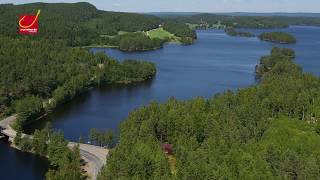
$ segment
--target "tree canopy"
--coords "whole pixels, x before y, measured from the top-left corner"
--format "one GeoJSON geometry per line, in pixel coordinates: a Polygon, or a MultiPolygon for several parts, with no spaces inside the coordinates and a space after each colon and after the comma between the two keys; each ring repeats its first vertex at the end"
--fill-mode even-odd
{"type": "Polygon", "coordinates": [[[259,72],[261,80],[260,84],[236,91],[237,92],[228,91],[207,99],[201,97],[191,100],[179,101],[173,98],[162,104],[154,102],[131,113],[121,126],[119,145],[110,153],[107,164],[100,174],[100,179],[124,179],[128,178],[143,179],[279,179],[317,179],[320,175],[319,171],[320,165],[319,143],[320,139],[319,129],[320,107],[320,80],[312,75],[303,73],[300,67],[293,62],[294,51],[287,49],[274,48],[270,55],[263,57],[258,69],[268,69],[259,72]],[[162,144],[171,144],[173,151],[173,157],[167,155],[162,149],[162,144]]]}
{"type": "Polygon", "coordinates": [[[15,112],[19,114],[17,123],[22,126],[43,114],[46,110],[54,108],[58,105],[67,101],[91,87],[98,84],[115,84],[113,83],[127,84],[135,82],[140,82],[152,78],[156,72],[156,68],[153,63],[133,60],[126,60],[122,63],[107,56],[103,53],[93,54],[85,49],[75,48],[69,48],[62,42],[54,40],[43,40],[23,38],[13,38],[0,36],[0,52],[1,56],[0,67],[0,115],[8,115],[15,112]]]}
{"type": "Polygon", "coordinates": [[[286,44],[292,44],[296,43],[296,38],[292,35],[288,33],[284,32],[266,32],[268,33],[263,33],[259,35],[259,39],[264,41],[268,41],[277,43],[286,44]]]}
{"type": "MultiPolygon", "coordinates": [[[[23,14],[30,14],[35,13],[36,10],[41,9],[41,14],[39,18],[39,33],[36,37],[40,39],[62,40],[69,46],[77,47],[76,46],[100,45],[102,43],[108,43],[109,41],[103,40],[103,37],[117,36],[120,31],[131,32],[128,36],[133,36],[130,40],[138,40],[146,43],[145,48],[150,48],[147,46],[151,46],[154,48],[158,48],[161,43],[156,40],[148,42],[146,38],[142,36],[138,36],[133,32],[142,32],[157,28],[162,24],[166,24],[166,27],[170,27],[169,31],[184,39],[189,38],[194,39],[195,33],[182,23],[180,22],[175,24],[174,27],[170,21],[151,15],[133,13],[111,12],[99,10],[89,3],[82,2],[80,3],[35,3],[18,5],[8,4],[0,5],[0,11],[1,15],[0,20],[0,34],[7,35],[13,37],[17,37],[21,36],[17,33],[18,25],[17,21],[19,16],[23,14]]],[[[142,50],[139,43],[135,49],[142,50]]],[[[102,44],[104,45],[113,45],[113,44],[102,44]]],[[[121,50],[127,50],[125,47],[121,50]]]]}
{"type": "Polygon", "coordinates": [[[230,36],[234,36],[249,37],[254,37],[255,35],[250,32],[237,31],[235,28],[231,27],[226,27],[228,28],[225,28],[226,35],[227,34],[230,36]]]}
{"type": "Polygon", "coordinates": [[[198,25],[197,27],[203,28],[212,27],[217,27],[214,25],[221,25],[229,27],[240,28],[259,28],[263,29],[268,28],[286,28],[290,25],[303,25],[320,26],[320,17],[297,17],[275,16],[240,16],[215,14],[205,13],[201,13],[193,15],[175,16],[167,16],[166,18],[175,20],[179,22],[189,23],[198,25]]]}
{"type": "Polygon", "coordinates": [[[22,150],[28,152],[32,152],[40,156],[44,157],[48,157],[50,164],[50,168],[46,175],[46,179],[51,180],[60,180],[64,179],[73,180],[78,180],[85,179],[85,175],[81,174],[80,167],[81,166],[80,161],[81,160],[79,147],[75,145],[73,149],[69,149],[68,144],[61,132],[54,132],[52,129],[50,124],[47,124],[45,129],[40,130],[36,130],[33,135],[32,139],[25,137],[21,138],[21,133],[22,132],[18,131],[18,135],[14,140],[15,145],[22,150]]]}

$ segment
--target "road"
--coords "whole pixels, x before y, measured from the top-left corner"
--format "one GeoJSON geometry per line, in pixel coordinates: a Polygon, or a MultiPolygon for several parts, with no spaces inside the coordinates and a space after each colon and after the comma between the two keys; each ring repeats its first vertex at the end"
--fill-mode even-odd
{"type": "Polygon", "coordinates": [[[85,144],[81,144],[77,143],[69,142],[68,146],[71,148],[75,147],[73,146],[79,144],[80,154],[82,158],[87,164],[84,168],[84,170],[86,170],[88,175],[93,179],[97,179],[96,178],[101,168],[105,165],[106,161],[106,158],[108,154],[109,150],[101,147],[85,144]]]}
{"type": "MultiPolygon", "coordinates": [[[[109,150],[108,149],[97,146],[72,142],[69,142],[68,145],[69,148],[73,148],[75,145],[79,145],[80,153],[82,159],[87,163],[83,168],[87,173],[89,177],[89,179],[96,180],[98,174],[101,168],[105,165],[107,156],[109,152],[109,150]]],[[[16,114],[1,121],[0,122],[0,132],[4,135],[9,137],[9,141],[13,142],[13,141],[16,136],[16,131],[10,126],[15,122],[16,118],[16,114]]],[[[22,137],[29,136],[27,137],[32,138],[32,136],[26,134],[22,134],[22,137]]]]}

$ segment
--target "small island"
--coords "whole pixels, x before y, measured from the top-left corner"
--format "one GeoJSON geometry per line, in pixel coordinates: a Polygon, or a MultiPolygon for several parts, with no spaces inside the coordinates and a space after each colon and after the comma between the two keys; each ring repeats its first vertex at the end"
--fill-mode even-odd
{"type": "Polygon", "coordinates": [[[263,33],[259,35],[259,39],[264,41],[275,42],[273,43],[288,44],[295,44],[296,42],[296,38],[292,35],[288,33],[282,32],[266,32],[268,33],[263,33]]]}
{"type": "Polygon", "coordinates": [[[227,33],[229,36],[233,36],[248,37],[255,37],[255,35],[253,33],[249,32],[244,32],[238,31],[234,28],[232,27],[229,27],[225,28],[226,35],[227,33]]]}

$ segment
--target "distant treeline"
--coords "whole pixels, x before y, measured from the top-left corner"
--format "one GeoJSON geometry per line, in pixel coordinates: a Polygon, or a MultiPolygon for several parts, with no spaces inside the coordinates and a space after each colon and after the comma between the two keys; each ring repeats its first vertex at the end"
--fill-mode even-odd
{"type": "Polygon", "coordinates": [[[197,15],[174,16],[167,16],[168,19],[174,19],[180,22],[203,25],[199,27],[211,27],[214,25],[220,24],[224,25],[228,27],[243,28],[285,28],[291,25],[305,25],[320,26],[320,17],[297,17],[275,16],[270,16],[266,17],[262,16],[233,16],[227,15],[205,14],[195,14],[197,15]]]}
{"type": "Polygon", "coordinates": [[[263,57],[257,69],[261,81],[259,85],[249,87],[235,92],[229,91],[216,95],[212,98],[206,99],[200,97],[192,100],[181,101],[171,98],[168,102],[161,104],[154,102],[131,113],[121,126],[120,139],[116,148],[111,152],[106,165],[100,174],[99,179],[224,179],[318,179],[320,166],[320,79],[310,74],[303,73],[301,68],[293,62],[294,56],[294,50],[274,48],[270,55],[263,57]],[[163,149],[163,144],[168,144],[172,147],[171,154],[166,154],[163,149]]]}
{"type": "MultiPolygon", "coordinates": [[[[17,18],[22,14],[35,14],[37,9],[41,9],[41,14],[39,18],[39,34],[34,38],[44,38],[50,40],[62,40],[67,43],[68,46],[86,46],[94,44],[98,44],[106,41],[101,39],[101,35],[114,36],[118,35],[118,31],[133,32],[139,32],[146,31],[157,28],[163,24],[165,29],[186,41],[187,43],[195,38],[195,32],[189,29],[189,27],[180,22],[171,23],[173,22],[170,20],[165,20],[155,16],[140,14],[130,13],[110,12],[98,10],[92,5],[88,3],[75,3],[71,4],[65,3],[56,3],[52,4],[42,3],[31,3],[33,4],[16,5],[8,4],[0,5],[0,10],[1,14],[0,19],[0,34],[16,37],[21,36],[17,33],[18,27],[17,18]]],[[[150,41],[142,36],[137,36],[130,32],[134,39],[140,41],[138,44],[132,44],[130,43],[123,46],[131,47],[137,45],[135,48],[123,48],[123,50],[130,49],[142,50],[151,46],[154,48],[159,46],[159,42],[150,41]]]]}

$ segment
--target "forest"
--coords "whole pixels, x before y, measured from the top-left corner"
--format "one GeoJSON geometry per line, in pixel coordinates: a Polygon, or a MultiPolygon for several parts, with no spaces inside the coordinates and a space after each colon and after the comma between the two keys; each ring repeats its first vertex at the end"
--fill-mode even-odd
{"type": "Polygon", "coordinates": [[[198,27],[212,27],[215,25],[220,24],[228,27],[241,28],[259,28],[263,29],[270,28],[286,28],[290,25],[301,25],[316,26],[320,26],[320,17],[297,17],[275,16],[266,17],[262,16],[238,16],[224,15],[204,13],[200,13],[200,14],[180,16],[167,16],[166,19],[173,19],[179,22],[195,24],[201,25],[198,27]]]}
{"type": "MultiPolygon", "coordinates": [[[[274,48],[269,55],[262,57],[260,63],[256,68],[256,74],[259,84],[241,90],[224,92],[207,99],[200,97],[191,100],[179,101],[173,98],[162,104],[155,102],[130,113],[128,118],[122,123],[119,144],[111,151],[108,162],[99,175],[99,179],[317,179],[320,175],[320,81],[317,77],[302,72],[302,68],[294,63],[295,54],[293,50],[274,48]],[[163,149],[164,145],[172,148],[172,152],[166,154],[163,149]]],[[[184,44],[192,44],[197,37],[195,32],[185,22],[194,23],[224,24],[231,28],[272,28],[287,27],[291,24],[306,25],[320,25],[320,18],[258,17],[244,17],[204,14],[192,16],[159,18],[151,15],[100,11],[89,3],[59,4],[34,3],[22,5],[4,4],[0,6],[0,118],[18,113],[17,121],[14,127],[18,132],[14,143],[22,150],[35,153],[40,156],[49,157],[50,169],[46,175],[47,179],[83,179],[80,169],[80,161],[79,148],[69,149],[62,133],[53,131],[49,124],[45,129],[35,131],[33,140],[21,137],[24,126],[95,86],[119,84],[123,85],[145,81],[154,77],[157,71],[153,63],[137,60],[125,60],[120,62],[101,53],[94,54],[81,46],[100,45],[115,46],[124,51],[140,51],[162,47],[169,39],[150,38],[144,32],[161,27],[178,38],[184,44]],[[20,14],[33,14],[37,9],[41,9],[40,24],[40,33],[36,36],[22,36],[17,33],[17,19],[20,14]]],[[[95,144],[111,147],[115,141],[111,131],[103,132],[93,129],[90,133],[90,140],[95,144]]],[[[284,43],[295,42],[292,37],[282,34],[267,34],[261,39],[284,43]]],[[[246,35],[229,28],[230,35],[246,35]]]]}
{"type": "Polygon", "coordinates": [[[174,21],[169,21],[169,20],[164,24],[163,28],[169,32],[181,38],[182,45],[183,44],[192,44],[197,38],[196,32],[195,31],[190,29],[188,25],[174,21]]]}
{"type": "Polygon", "coordinates": [[[285,44],[295,44],[297,40],[296,39],[294,36],[288,33],[284,32],[267,32],[259,35],[259,39],[264,41],[268,41],[276,43],[285,44]]]}
{"type": "Polygon", "coordinates": [[[46,3],[35,3],[19,5],[7,4],[0,5],[0,11],[1,15],[0,20],[0,34],[15,37],[21,36],[17,32],[18,27],[17,22],[18,17],[22,14],[35,14],[38,9],[41,9],[41,14],[39,18],[39,34],[35,37],[41,39],[43,38],[53,40],[63,40],[67,45],[72,47],[96,45],[105,45],[114,46],[114,44],[101,44],[101,42],[106,43],[111,42],[102,37],[110,37],[117,36],[120,31],[132,32],[123,37],[120,37],[114,40],[119,47],[119,39],[126,39],[121,43],[126,47],[121,50],[127,50],[138,49],[136,50],[151,49],[157,48],[164,42],[160,42],[157,40],[151,40],[133,32],[142,32],[154,29],[159,27],[159,25],[164,24],[167,30],[172,33],[181,38],[183,44],[188,44],[194,40],[196,35],[194,31],[189,29],[189,27],[180,22],[172,23],[172,21],[166,20],[155,16],[142,14],[101,11],[97,9],[93,5],[83,2],[81,3],[56,3],[52,4],[46,3]],[[133,44],[129,42],[133,39],[140,40],[140,44],[133,44]],[[144,47],[141,49],[141,42],[144,47]]]}
{"type": "Polygon", "coordinates": [[[101,37],[100,39],[100,43],[97,45],[103,45],[107,44],[111,46],[112,47],[117,47],[122,51],[129,51],[127,52],[136,51],[144,51],[162,48],[164,43],[170,40],[164,40],[156,38],[151,38],[141,32],[135,32],[133,33],[126,33],[122,35],[118,35],[114,37],[101,37]]]}
{"type": "Polygon", "coordinates": [[[36,130],[33,135],[33,138],[31,139],[27,137],[22,137],[21,131],[18,131],[16,136],[14,140],[14,145],[24,152],[31,152],[39,156],[48,157],[50,164],[50,168],[46,175],[46,179],[51,180],[60,180],[64,179],[73,180],[77,180],[86,179],[84,174],[82,174],[80,166],[81,166],[81,162],[80,151],[78,146],[74,146],[73,150],[68,148],[68,142],[64,139],[64,135],[60,132],[54,132],[51,126],[51,124],[47,124],[45,128],[41,130],[36,130]]]}
{"type": "Polygon", "coordinates": [[[235,28],[231,27],[226,27],[228,28],[225,28],[226,35],[227,33],[229,36],[233,36],[248,37],[254,37],[255,35],[250,32],[237,31],[235,28]]]}
{"type": "Polygon", "coordinates": [[[94,86],[101,84],[127,84],[144,81],[152,78],[156,72],[156,68],[154,64],[148,62],[133,60],[127,60],[120,62],[109,57],[102,53],[98,53],[94,54],[85,49],[68,47],[64,42],[53,40],[36,39],[32,40],[29,38],[13,38],[0,36],[0,52],[1,56],[0,67],[0,115],[5,116],[16,113],[18,113],[17,128],[22,128],[26,124],[34,120],[45,112],[53,109],[57,106],[70,100],[74,97],[94,86]]]}
{"type": "Polygon", "coordinates": [[[320,175],[320,120],[320,80],[316,76],[302,72],[302,68],[294,63],[294,50],[274,48],[269,55],[262,57],[257,69],[259,74],[260,84],[236,91],[228,91],[218,94],[211,98],[207,99],[200,97],[190,100],[179,101],[173,98],[162,104],[154,102],[131,113],[127,119],[121,124],[120,139],[119,144],[112,150],[106,167],[102,170],[98,179],[239,179],[318,179],[320,175]],[[166,154],[162,148],[164,144],[169,144],[172,148],[172,153],[166,154]]]}

